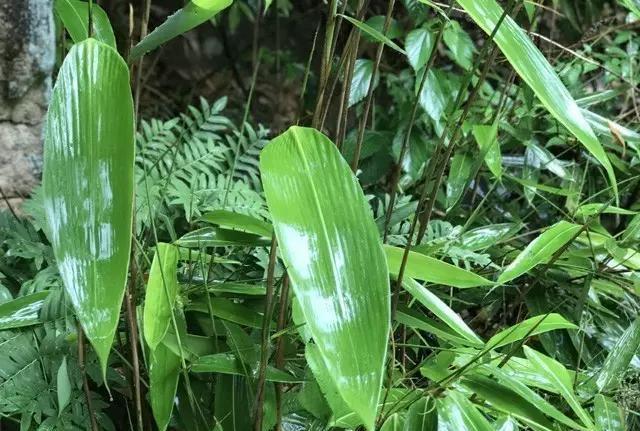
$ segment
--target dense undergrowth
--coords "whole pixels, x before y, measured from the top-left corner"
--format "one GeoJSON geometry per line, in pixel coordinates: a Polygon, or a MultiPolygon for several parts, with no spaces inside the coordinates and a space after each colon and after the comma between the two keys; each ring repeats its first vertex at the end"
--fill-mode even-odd
{"type": "MultiPolygon", "coordinates": [[[[86,84],[66,60],[52,100],[46,144],[45,184],[23,206],[22,213],[0,212],[0,424],[7,429],[327,430],[331,429],[434,430],[639,430],[640,260],[640,137],[638,133],[639,7],[634,0],[615,2],[502,2],[459,1],[451,5],[428,1],[406,0],[399,2],[328,2],[315,45],[290,73],[300,80],[301,106],[293,127],[279,136],[251,120],[251,96],[244,112],[228,114],[226,98],[199,100],[175,118],[140,119],[135,136],[135,158],[128,159],[127,136],[118,142],[89,134],[94,120],[115,121],[113,109],[103,113],[96,95],[87,112],[75,112],[65,98],[82,97],[65,87],[65,78],[86,84]],[[90,153],[86,163],[69,164],[52,149],[70,145],[56,127],[65,124],[62,112],[79,114],[78,134],[93,145],[114,145],[112,153],[90,153]],[[91,226],[111,226],[110,198],[134,212],[117,236],[91,226]],[[103,245],[114,240],[113,253],[128,258],[131,238],[130,265],[101,269],[103,245]],[[107,189],[116,179],[135,191],[135,201],[123,200],[127,190],[107,189]],[[104,187],[101,195],[77,179],[85,175],[104,187]],[[99,201],[84,207],[82,189],[99,201]],[[114,307],[100,307],[125,295],[114,307]]],[[[256,25],[277,13],[283,24],[297,12],[292,1],[256,2],[268,14],[256,20],[254,2],[237,1],[215,18],[218,27],[243,19],[256,25]]],[[[116,53],[106,40],[80,40],[69,30],[75,45],[68,58],[86,48],[105,62],[116,53]]],[[[59,1],[56,8],[66,28],[74,28],[64,8],[84,11],[85,3],[59,1]]],[[[275,51],[266,48],[254,53],[270,68],[275,51]]],[[[132,50],[132,64],[146,49],[132,50]]],[[[101,93],[88,83],[84,94],[101,93]]]]}

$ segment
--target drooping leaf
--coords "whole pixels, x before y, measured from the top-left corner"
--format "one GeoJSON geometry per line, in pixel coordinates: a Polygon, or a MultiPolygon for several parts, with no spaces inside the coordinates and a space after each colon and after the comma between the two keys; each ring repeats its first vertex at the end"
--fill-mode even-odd
{"type": "Polygon", "coordinates": [[[270,238],[273,232],[272,226],[268,223],[264,221],[251,216],[246,215],[225,210],[216,210],[204,214],[200,220],[217,225],[223,228],[230,229],[270,238]]]}
{"type": "Polygon", "coordinates": [[[496,178],[500,179],[502,175],[502,158],[497,133],[498,131],[497,122],[492,125],[475,125],[472,130],[472,133],[479,147],[480,151],[484,156],[484,161],[491,172],[496,178]]]}
{"type": "Polygon", "coordinates": [[[380,31],[366,23],[360,21],[355,18],[340,14],[338,15],[342,17],[350,22],[368,35],[375,40],[388,46],[399,53],[405,55],[405,51],[388,37],[380,31]]]}
{"type": "Polygon", "coordinates": [[[472,174],[473,160],[472,156],[465,152],[457,152],[452,158],[449,174],[447,179],[446,194],[447,209],[454,207],[463,195],[472,174]]]}
{"type": "Polygon", "coordinates": [[[69,403],[71,396],[71,384],[69,378],[67,366],[67,360],[65,355],[59,367],[57,372],[56,385],[58,404],[58,415],[62,414],[62,412],[66,407],[69,403]]]}
{"type": "Polygon", "coordinates": [[[134,180],[134,138],[133,105],[127,65],[114,49],[94,39],[87,39],[71,48],[60,70],[52,95],[45,128],[44,163],[43,181],[44,203],[50,239],[65,288],[85,333],[97,352],[104,372],[119,317],[127,276],[131,243],[134,180]]]}
{"type": "Polygon", "coordinates": [[[611,349],[601,368],[595,380],[595,384],[598,391],[604,391],[616,387],[622,378],[630,363],[636,353],[640,347],[640,318],[637,318],[624,332],[611,349]]]}
{"type": "Polygon", "coordinates": [[[405,43],[405,48],[407,55],[408,61],[415,71],[422,69],[426,64],[433,48],[434,40],[431,32],[424,28],[420,28],[413,30],[407,35],[405,43]]]}
{"type": "Polygon", "coordinates": [[[583,423],[588,428],[593,428],[594,426],[590,416],[582,406],[573,388],[573,382],[571,376],[563,365],[554,359],[540,353],[524,345],[524,350],[527,357],[536,370],[546,377],[554,386],[571,407],[583,423]]]}
{"type": "Polygon", "coordinates": [[[171,318],[176,297],[179,289],[177,277],[177,268],[179,253],[176,246],[164,243],[158,243],[156,247],[156,253],[152,262],[146,289],[143,319],[143,331],[145,339],[151,350],[154,350],[164,337],[171,323],[171,318]]]}
{"type": "MultiPolygon", "coordinates": [[[[405,270],[405,276],[433,283],[461,288],[465,288],[492,285],[491,281],[477,274],[420,253],[410,251],[405,270]]],[[[387,261],[390,274],[397,276],[400,269],[404,252],[404,249],[392,246],[386,245],[384,247],[387,257],[387,261]]]]}
{"type": "Polygon", "coordinates": [[[596,425],[596,431],[625,431],[627,428],[621,410],[613,400],[601,394],[597,394],[594,399],[594,406],[596,425]]]}
{"type": "Polygon", "coordinates": [[[346,162],[332,143],[318,131],[306,128],[293,127],[269,144],[263,151],[260,164],[268,206],[271,212],[281,253],[288,270],[294,291],[310,332],[342,398],[362,419],[367,428],[373,429],[382,380],[390,322],[390,290],[385,257],[373,218],[362,191],[346,162]]]}
{"type": "Polygon", "coordinates": [[[149,379],[149,392],[150,402],[154,418],[160,431],[166,430],[170,420],[175,401],[181,365],[181,358],[170,349],[162,343],[159,343],[154,350],[150,352],[149,379]]]}
{"type": "MultiPolygon", "coordinates": [[[[618,193],[615,173],[606,153],[577,104],[551,66],[525,32],[511,17],[506,16],[496,33],[494,39],[496,43],[515,70],[531,88],[543,104],[556,119],[566,127],[603,166],[607,172],[610,184],[616,197],[618,193]]],[[[492,34],[504,12],[501,6],[494,0],[477,1],[473,0],[458,0],[458,2],[478,25],[488,34],[492,34]]]]}
{"type": "Polygon", "coordinates": [[[430,318],[425,315],[414,310],[401,305],[400,304],[395,316],[396,321],[408,327],[421,330],[426,331],[434,335],[455,345],[468,346],[476,346],[478,345],[476,341],[470,341],[461,336],[444,324],[430,318]]]}
{"type": "Polygon", "coordinates": [[[446,397],[437,401],[438,419],[438,429],[450,431],[493,431],[493,427],[477,408],[459,391],[450,391],[446,397]]]}
{"type": "Polygon", "coordinates": [[[117,48],[114,33],[108,17],[106,13],[100,6],[93,2],[92,9],[92,30],[90,36],[88,29],[89,3],[85,1],[75,0],[56,0],[55,5],[55,10],[72,39],[75,43],[79,43],[90,37],[106,44],[115,49],[117,48]]]}
{"type": "Polygon", "coordinates": [[[403,282],[403,286],[412,296],[446,324],[459,335],[467,340],[473,345],[481,347],[484,343],[456,312],[454,311],[443,301],[434,294],[411,278],[406,278],[403,282]]]}
{"type": "Polygon", "coordinates": [[[437,431],[437,412],[435,403],[433,399],[424,397],[417,401],[411,405],[406,414],[404,431],[437,431]]]}
{"type": "Polygon", "coordinates": [[[493,336],[487,343],[487,348],[496,348],[510,344],[521,340],[526,337],[529,337],[550,331],[560,329],[577,329],[578,327],[559,314],[555,313],[551,313],[546,315],[535,316],[501,331],[493,336]]]}
{"type": "Polygon", "coordinates": [[[50,293],[47,291],[42,291],[33,294],[20,297],[0,304],[0,330],[4,330],[29,326],[40,323],[39,312],[45,300],[50,293]]]}
{"type": "Polygon", "coordinates": [[[539,236],[532,241],[527,246],[504,270],[500,275],[497,282],[504,283],[514,279],[524,274],[536,266],[548,262],[554,254],[575,237],[582,228],[581,226],[564,221],[560,221],[547,229],[539,236]]]}
{"type": "Polygon", "coordinates": [[[137,45],[132,48],[129,60],[134,61],[155,48],[211,19],[232,4],[234,0],[191,0],[181,9],[167,18],[167,20],[155,29],[141,41],[137,45]]]}

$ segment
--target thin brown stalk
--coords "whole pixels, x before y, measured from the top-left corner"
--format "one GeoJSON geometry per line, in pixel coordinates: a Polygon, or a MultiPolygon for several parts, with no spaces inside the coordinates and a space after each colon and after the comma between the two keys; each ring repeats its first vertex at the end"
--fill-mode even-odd
{"type": "Polygon", "coordinates": [[[138,346],[138,333],[134,294],[137,269],[134,254],[134,249],[131,256],[129,280],[125,294],[126,312],[127,320],[129,328],[129,336],[131,352],[131,361],[133,368],[132,372],[133,376],[134,394],[138,430],[141,431],[144,429],[143,423],[142,402],[140,368],[138,346]]]}
{"type": "Polygon", "coordinates": [[[92,431],[98,431],[98,429],[89,386],[85,363],[85,348],[84,333],[80,324],[78,324],[78,364],[83,380],[83,388],[86,400],[87,407],[90,419],[92,431]]]}
{"type": "MultiPolygon", "coordinates": [[[[142,56],[138,62],[136,66],[135,93],[134,105],[135,107],[135,115],[136,121],[139,121],[139,111],[140,101],[142,86],[141,84],[142,80],[142,67],[144,56],[142,56]]],[[[140,41],[147,35],[148,31],[148,27],[151,5],[151,0],[144,0],[144,7],[140,25],[140,41]]]]}
{"type": "MultiPolygon", "coordinates": [[[[282,281],[282,286],[280,296],[280,306],[277,327],[277,331],[280,332],[284,330],[287,321],[288,307],[289,281],[288,277],[285,275],[282,281]]],[[[276,431],[282,431],[282,403],[283,383],[276,383],[276,431]]],[[[278,338],[275,357],[276,365],[277,369],[284,369],[285,360],[284,355],[284,334],[278,338]]]]}
{"type": "Polygon", "coordinates": [[[313,127],[318,127],[320,123],[322,108],[324,104],[325,91],[327,87],[329,75],[331,70],[331,56],[334,36],[334,32],[337,13],[337,0],[331,0],[329,7],[329,12],[327,18],[327,22],[325,32],[325,37],[323,55],[321,65],[319,84],[320,91],[318,93],[315,110],[314,109],[313,127]]]}

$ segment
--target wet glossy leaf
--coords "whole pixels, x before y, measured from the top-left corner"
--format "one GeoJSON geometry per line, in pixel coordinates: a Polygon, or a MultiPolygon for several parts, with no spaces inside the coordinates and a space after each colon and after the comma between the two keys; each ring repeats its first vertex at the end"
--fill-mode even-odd
{"type": "MultiPolygon", "coordinates": [[[[481,276],[474,273],[431,257],[422,254],[410,251],[405,270],[405,276],[433,283],[462,288],[466,288],[490,285],[494,283],[481,276]]],[[[384,249],[386,253],[389,273],[396,276],[400,269],[404,252],[404,249],[392,246],[385,245],[384,249]]]]}
{"type": "Polygon", "coordinates": [[[600,394],[597,394],[594,399],[594,405],[596,425],[596,431],[624,431],[627,429],[625,423],[624,417],[621,410],[613,400],[600,394]]]}
{"type": "Polygon", "coordinates": [[[156,253],[153,259],[146,288],[143,321],[143,331],[145,339],[151,350],[154,350],[164,337],[170,325],[174,305],[179,288],[177,277],[177,267],[179,255],[178,248],[172,244],[158,243],[156,247],[156,253]]]}
{"type": "Polygon", "coordinates": [[[558,329],[579,329],[576,325],[570,322],[560,315],[556,313],[549,313],[551,314],[533,317],[526,320],[501,331],[492,337],[487,343],[487,347],[492,348],[496,348],[510,344],[521,340],[526,337],[530,337],[539,334],[558,329]]]}
{"type": "MultiPolygon", "coordinates": [[[[349,105],[350,107],[358,103],[364,99],[368,93],[369,87],[373,79],[373,61],[366,59],[357,59],[354,67],[354,71],[351,84],[349,98],[349,105]]],[[[373,85],[377,87],[378,83],[378,79],[376,79],[373,85]]]]}
{"type": "Polygon", "coordinates": [[[247,233],[270,238],[273,232],[271,224],[269,223],[254,217],[225,210],[218,210],[205,213],[200,220],[217,225],[223,228],[241,231],[247,233]]]}
{"type": "Polygon", "coordinates": [[[495,224],[483,226],[470,230],[462,234],[461,241],[465,248],[474,251],[486,249],[516,233],[519,229],[520,225],[515,223],[501,223],[499,224],[495,224]]]}
{"type": "Polygon", "coordinates": [[[472,172],[473,162],[471,155],[465,152],[458,152],[453,156],[449,173],[447,180],[446,191],[446,196],[447,208],[448,210],[455,206],[463,194],[466,188],[472,172]]]}
{"type": "MultiPolygon", "coordinates": [[[[617,197],[617,184],[614,171],[605,151],[573,98],[551,66],[525,32],[513,19],[507,16],[497,31],[494,39],[496,43],[516,71],[531,88],[543,104],[555,118],[567,128],[602,165],[607,172],[610,183],[617,197]]],[[[493,32],[503,13],[501,6],[494,0],[477,1],[473,0],[458,0],[459,4],[463,7],[474,21],[489,35],[493,32]]]]}
{"type": "MultiPolygon", "coordinates": [[[[76,44],[90,38],[88,30],[89,3],[84,1],[76,0],[56,0],[55,5],[55,10],[72,39],[76,44]]],[[[106,13],[100,6],[93,2],[92,9],[92,31],[91,37],[110,46],[115,49],[117,48],[114,33],[108,17],[106,13]]]]}
{"type": "MultiPolygon", "coordinates": [[[[246,376],[246,370],[239,359],[234,355],[230,353],[218,353],[197,358],[191,365],[191,371],[197,373],[218,373],[232,375],[246,376]]],[[[298,383],[303,380],[272,366],[268,365],[266,372],[266,379],[269,381],[287,383],[298,383]]],[[[256,361],[251,368],[251,375],[248,377],[257,377],[259,363],[256,361]]]]}
{"type": "MultiPolygon", "coordinates": [[[[442,118],[443,114],[448,103],[448,98],[439,78],[441,75],[437,75],[434,71],[430,69],[424,85],[422,91],[419,96],[419,101],[420,105],[434,122],[438,123],[442,118]]],[[[416,94],[419,89],[419,84],[422,79],[424,72],[424,68],[418,75],[416,79],[416,86],[415,88],[416,94]]]]}
{"type": "Polygon", "coordinates": [[[364,23],[354,18],[344,15],[340,14],[338,15],[342,17],[350,22],[371,37],[377,41],[386,45],[399,53],[404,55],[406,52],[388,37],[380,31],[366,23],[364,23]]]}
{"type": "Polygon", "coordinates": [[[462,28],[458,22],[453,20],[449,22],[444,31],[443,38],[445,44],[451,53],[451,56],[458,65],[467,70],[470,70],[473,64],[474,44],[470,37],[462,28]]]}
{"type": "Polygon", "coordinates": [[[385,421],[379,431],[404,431],[404,418],[398,413],[394,413],[389,416],[385,421]]]}
{"type": "Polygon", "coordinates": [[[597,203],[592,204],[588,204],[582,205],[576,209],[575,214],[576,216],[587,217],[592,216],[598,214],[612,214],[629,215],[633,215],[637,214],[637,211],[633,211],[622,208],[615,206],[605,204],[597,203]]]}
{"type": "Polygon", "coordinates": [[[437,401],[438,419],[438,430],[449,431],[493,431],[493,427],[477,408],[459,391],[450,391],[446,397],[437,401]]]}
{"type": "Polygon", "coordinates": [[[526,273],[536,266],[548,262],[554,254],[569,242],[578,234],[582,227],[565,221],[560,221],[546,230],[531,242],[527,246],[504,270],[498,278],[498,283],[504,283],[514,279],[526,273]]]}
{"type": "MultiPolygon", "coordinates": [[[[262,328],[262,316],[256,312],[242,304],[234,302],[224,298],[211,298],[212,312],[214,316],[226,320],[242,325],[254,328],[262,328]]],[[[187,310],[209,314],[208,304],[205,299],[201,301],[197,301],[187,306],[187,310]]]]}
{"type": "Polygon", "coordinates": [[[133,202],[134,130],[132,98],[129,83],[129,71],[123,59],[110,47],[93,39],[87,39],[71,48],[60,70],[50,103],[45,130],[43,185],[45,209],[50,239],[65,288],[85,333],[97,352],[104,372],[118,321],[127,278],[131,241],[133,202]]]}
{"type": "Polygon", "coordinates": [[[437,412],[435,402],[432,398],[422,398],[411,405],[406,414],[404,427],[404,431],[437,431],[437,412]]]}
{"type": "Polygon", "coordinates": [[[595,380],[595,385],[599,391],[606,391],[616,387],[622,378],[630,363],[640,346],[640,318],[637,318],[624,332],[612,347],[595,380]]]}
{"type": "Polygon", "coordinates": [[[271,240],[260,236],[243,232],[213,227],[206,227],[187,233],[176,241],[176,245],[183,247],[192,248],[218,247],[223,246],[261,246],[270,244],[271,240]]]}
{"type": "Polygon", "coordinates": [[[66,356],[64,356],[60,365],[57,372],[56,385],[57,396],[58,402],[58,414],[59,416],[69,403],[71,396],[71,384],[69,378],[67,366],[67,361],[66,356]]]}
{"type": "Polygon", "coordinates": [[[294,291],[310,332],[342,398],[361,418],[369,429],[373,428],[382,380],[390,322],[390,289],[385,257],[372,215],[362,191],[346,162],[332,143],[318,131],[306,128],[293,127],[269,144],[262,152],[260,166],[268,205],[271,212],[282,257],[287,267],[294,291]]]}
{"type": "Polygon", "coordinates": [[[480,151],[484,156],[484,160],[487,166],[494,176],[499,179],[502,175],[502,159],[499,142],[498,141],[498,126],[496,122],[494,125],[477,125],[473,126],[472,133],[477,144],[478,144],[480,151]]]}
{"type": "Polygon", "coordinates": [[[0,330],[3,330],[34,325],[40,323],[39,313],[45,300],[50,293],[47,291],[42,291],[5,302],[0,304],[0,330]]]}
{"type": "Polygon", "coordinates": [[[464,321],[461,317],[434,294],[411,278],[406,278],[403,282],[403,286],[412,296],[446,324],[459,335],[469,341],[471,345],[484,346],[483,342],[475,333],[464,321]]]}
{"type": "Polygon", "coordinates": [[[430,333],[442,339],[457,345],[477,346],[477,341],[470,341],[459,335],[447,326],[424,315],[424,314],[404,306],[400,305],[395,316],[396,321],[408,327],[425,331],[430,333]]]}
{"type": "Polygon", "coordinates": [[[640,19],[640,2],[637,0],[621,0],[624,5],[634,14],[635,14],[637,19],[640,19]]]}
{"type": "Polygon", "coordinates": [[[571,376],[563,365],[557,361],[532,349],[524,345],[525,354],[537,371],[547,378],[567,402],[571,407],[587,428],[593,428],[593,423],[589,414],[585,411],[580,402],[573,389],[573,382],[571,376]]]}
{"type": "Polygon", "coordinates": [[[424,28],[420,28],[413,30],[407,35],[405,43],[405,48],[407,55],[408,61],[415,71],[422,69],[426,64],[433,48],[434,40],[432,33],[424,28]]]}
{"type": "Polygon", "coordinates": [[[230,6],[234,0],[191,0],[181,9],[166,19],[166,21],[156,28],[132,49],[129,60],[134,61],[155,48],[213,18],[220,12],[230,6]]]}
{"type": "Polygon", "coordinates": [[[175,400],[181,365],[181,358],[165,345],[161,343],[150,353],[149,378],[149,394],[151,406],[154,418],[160,431],[166,430],[170,420],[175,400]]]}

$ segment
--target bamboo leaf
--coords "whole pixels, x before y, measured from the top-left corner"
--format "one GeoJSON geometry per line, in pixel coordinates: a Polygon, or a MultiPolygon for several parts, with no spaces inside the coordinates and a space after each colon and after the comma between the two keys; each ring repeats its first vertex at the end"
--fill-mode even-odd
{"type": "MultiPolygon", "coordinates": [[[[617,198],[618,192],[617,183],[614,171],[605,151],[581,111],[579,107],[552,67],[521,27],[508,15],[501,24],[494,37],[495,42],[516,71],[531,88],[549,112],[573,134],[606,170],[612,188],[617,198]]],[[[474,0],[458,0],[458,2],[478,25],[488,34],[492,34],[504,12],[501,7],[495,0],[478,1],[474,0]]]]}
{"type": "Polygon", "coordinates": [[[404,427],[405,423],[403,416],[398,413],[394,413],[387,418],[384,423],[380,429],[380,431],[404,431],[404,427]]]}
{"type": "MultiPolygon", "coordinates": [[[[239,359],[234,355],[230,353],[216,353],[218,354],[207,355],[196,359],[191,365],[191,371],[195,373],[218,373],[230,375],[234,375],[250,377],[255,377],[253,374],[246,376],[246,370],[239,359]]],[[[267,381],[286,383],[300,383],[302,379],[295,377],[288,373],[269,365],[267,365],[266,376],[267,381]]],[[[257,372],[259,364],[257,360],[252,365],[250,372],[257,372]]]]}
{"type": "Polygon", "coordinates": [[[132,48],[129,61],[135,61],[145,54],[172,39],[190,30],[211,19],[232,4],[234,0],[191,0],[181,9],[167,18],[167,20],[155,29],[135,46],[132,48]]]}
{"type": "Polygon", "coordinates": [[[0,330],[4,330],[34,325],[40,323],[39,313],[45,300],[50,293],[47,291],[42,291],[29,295],[23,296],[13,300],[6,302],[0,304],[0,330]]]}
{"type": "Polygon", "coordinates": [[[212,227],[206,227],[189,232],[177,240],[175,244],[181,247],[192,248],[221,247],[219,246],[258,246],[270,244],[271,240],[260,236],[244,232],[212,227]]]}
{"type": "Polygon", "coordinates": [[[406,414],[404,431],[437,431],[437,412],[434,400],[431,398],[422,398],[411,405],[406,414]]]}
{"type": "Polygon", "coordinates": [[[560,329],[579,329],[576,325],[568,321],[563,317],[555,312],[550,314],[537,316],[530,318],[511,327],[501,331],[492,337],[487,343],[487,347],[492,349],[504,346],[522,340],[523,338],[533,336],[550,331],[560,329]]]}
{"type": "MultiPolygon", "coordinates": [[[[466,288],[491,285],[494,283],[481,276],[474,273],[431,257],[426,256],[420,253],[410,251],[405,270],[405,276],[433,283],[462,288],[466,288]]],[[[385,245],[384,249],[386,253],[389,271],[390,274],[397,276],[401,266],[404,250],[393,246],[385,245]]]]}
{"type": "Polygon", "coordinates": [[[337,14],[350,22],[358,28],[363,31],[378,42],[383,43],[391,48],[401,54],[406,55],[405,51],[388,37],[383,33],[367,24],[356,19],[355,18],[340,14],[337,14]]]}
{"type": "Polygon", "coordinates": [[[145,339],[151,350],[154,350],[164,337],[170,325],[174,305],[179,289],[177,277],[177,267],[179,256],[178,247],[163,243],[158,243],[156,247],[157,251],[152,262],[145,295],[145,301],[143,319],[143,331],[145,339]]]}
{"type": "Polygon", "coordinates": [[[450,391],[444,399],[438,400],[437,404],[438,416],[438,429],[462,431],[493,431],[493,427],[477,408],[459,391],[450,391]]]}
{"type": "Polygon", "coordinates": [[[71,48],[61,68],[52,95],[45,128],[44,166],[43,179],[44,205],[50,239],[64,285],[79,320],[88,338],[97,352],[104,373],[117,324],[125,288],[130,254],[133,204],[134,129],[132,96],[129,84],[129,71],[123,59],[109,46],[93,39],[87,39],[71,48]]]}
{"type": "Polygon", "coordinates": [[[446,191],[446,195],[447,211],[454,207],[463,195],[466,188],[472,172],[473,162],[471,155],[465,152],[457,152],[453,157],[451,161],[451,166],[447,180],[446,191]]]}
{"type": "Polygon", "coordinates": [[[459,335],[467,340],[473,345],[482,347],[484,343],[464,321],[461,317],[434,294],[411,278],[408,278],[403,281],[403,286],[416,300],[422,304],[446,324],[459,335]]]}
{"type": "Polygon", "coordinates": [[[600,394],[597,394],[594,399],[594,405],[596,424],[596,431],[625,431],[626,429],[625,421],[620,408],[618,406],[613,400],[600,394]]]}
{"type": "Polygon", "coordinates": [[[637,351],[640,346],[640,318],[637,318],[624,332],[611,349],[602,366],[601,370],[594,381],[598,391],[604,391],[615,388],[622,378],[626,370],[637,351]]]}
{"type": "Polygon", "coordinates": [[[496,178],[500,179],[502,175],[502,158],[498,138],[498,126],[496,122],[492,125],[477,125],[473,126],[472,133],[479,147],[480,151],[484,156],[484,161],[491,172],[496,178]]]}
{"type": "Polygon", "coordinates": [[[347,405],[359,415],[368,429],[373,429],[380,394],[390,325],[390,291],[385,258],[376,226],[364,195],[349,167],[333,144],[317,130],[293,127],[274,140],[263,150],[260,164],[266,197],[283,259],[288,269],[294,291],[310,332],[325,364],[331,371],[330,376],[347,405]]]}
{"type": "Polygon", "coordinates": [[[159,430],[163,431],[167,429],[171,416],[175,400],[178,383],[181,364],[181,358],[161,342],[154,350],[150,352],[149,381],[150,388],[149,392],[150,402],[154,418],[159,430]]]}
{"type": "Polygon", "coordinates": [[[259,219],[246,215],[224,210],[216,210],[204,214],[201,218],[201,220],[219,226],[223,228],[235,230],[264,237],[271,238],[273,231],[271,224],[259,219]]]}
{"type": "MultiPolygon", "coordinates": [[[[90,37],[88,29],[89,3],[84,1],[76,0],[56,0],[55,5],[55,10],[72,39],[76,43],[82,42],[90,37]]],[[[97,40],[106,44],[115,49],[117,49],[114,33],[107,15],[105,11],[98,5],[94,1],[92,7],[92,32],[91,36],[97,40]]]]}
{"type": "Polygon", "coordinates": [[[554,254],[575,237],[581,229],[581,226],[564,221],[560,221],[546,230],[529,244],[504,270],[498,279],[497,283],[504,283],[514,279],[526,273],[536,266],[548,262],[554,254]]]}
{"type": "Polygon", "coordinates": [[[589,415],[582,406],[573,389],[573,383],[570,375],[565,367],[561,363],[524,345],[524,350],[527,357],[536,370],[546,377],[554,386],[571,407],[586,427],[592,429],[594,425],[589,415]]]}

